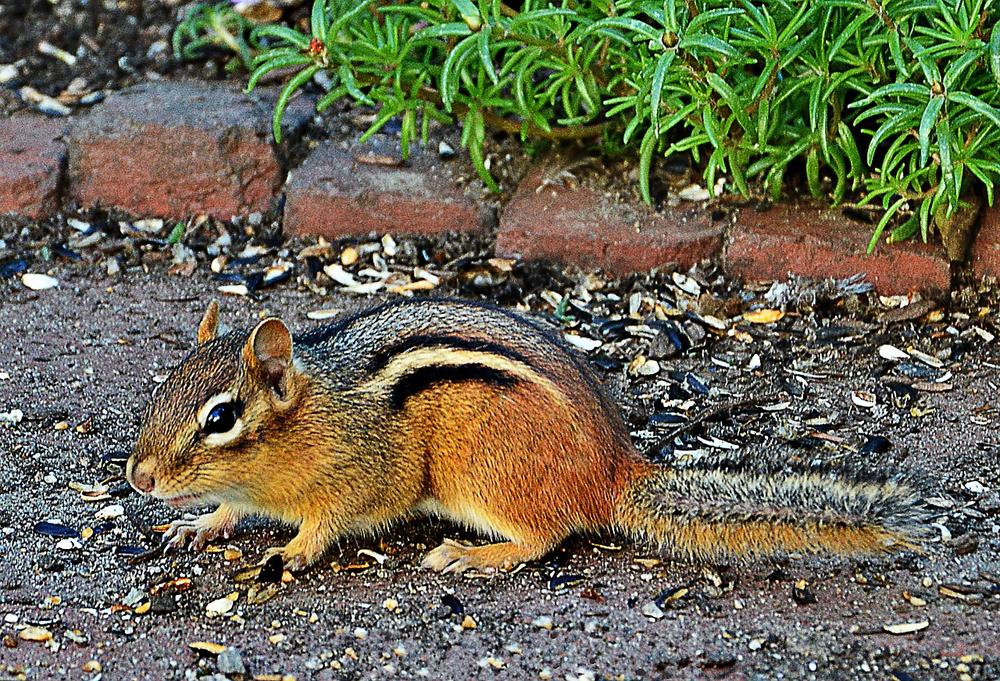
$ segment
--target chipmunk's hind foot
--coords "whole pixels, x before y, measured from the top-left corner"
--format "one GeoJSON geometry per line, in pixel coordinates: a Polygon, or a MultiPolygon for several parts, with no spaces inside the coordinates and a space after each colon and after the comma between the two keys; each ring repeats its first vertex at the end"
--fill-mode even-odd
{"type": "Polygon", "coordinates": [[[504,542],[478,546],[468,546],[446,538],[441,545],[427,553],[421,562],[422,567],[444,573],[459,573],[472,569],[484,572],[509,571],[521,563],[541,558],[548,552],[549,547],[526,546],[512,542],[504,542]]]}

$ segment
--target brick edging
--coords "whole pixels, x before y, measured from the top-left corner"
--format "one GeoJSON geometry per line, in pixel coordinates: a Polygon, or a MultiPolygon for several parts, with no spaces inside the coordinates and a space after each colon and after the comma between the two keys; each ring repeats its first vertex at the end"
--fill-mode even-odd
{"type": "MultiPolygon", "coordinates": [[[[682,202],[654,212],[637,200],[609,196],[598,188],[551,181],[552,169],[543,162],[531,169],[500,212],[498,226],[493,206],[464,162],[419,150],[407,164],[383,160],[385,156],[331,140],[315,145],[298,168],[286,169],[283,152],[270,139],[270,110],[275,93],[267,90],[250,98],[229,84],[183,81],[153,81],[115,92],[91,111],[67,120],[20,114],[0,122],[0,211],[36,220],[51,216],[64,207],[112,207],[143,216],[178,218],[204,213],[222,219],[282,205],[277,199],[284,192],[284,228],[290,234],[321,234],[333,238],[380,232],[431,234],[452,231],[496,232],[498,254],[553,261],[620,274],[665,266],[686,268],[703,259],[720,259],[728,275],[750,280],[783,279],[790,273],[814,277],[843,277],[864,272],[881,293],[949,290],[952,271],[943,247],[910,241],[864,254],[873,226],[831,209],[808,203],[775,205],[762,210],[727,203],[682,202]]],[[[980,233],[969,259],[974,275],[1000,276],[1000,214],[990,207],[980,211],[980,233]]],[[[300,97],[285,111],[286,138],[297,139],[312,116],[312,102],[300,97]]]]}

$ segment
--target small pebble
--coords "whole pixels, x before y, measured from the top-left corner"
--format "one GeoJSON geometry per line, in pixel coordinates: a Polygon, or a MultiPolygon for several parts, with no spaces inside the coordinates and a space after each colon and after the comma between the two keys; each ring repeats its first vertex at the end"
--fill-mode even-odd
{"type": "Polygon", "coordinates": [[[549,616],[539,616],[532,621],[533,626],[547,630],[553,630],[553,619],[549,616]]]}
{"type": "Polygon", "coordinates": [[[965,489],[974,494],[979,495],[986,493],[986,487],[981,483],[975,480],[971,480],[964,484],[965,489]]]}
{"type": "Polygon", "coordinates": [[[643,615],[656,620],[661,619],[664,615],[662,609],[652,602],[644,604],[641,610],[643,615]]]}
{"type": "Polygon", "coordinates": [[[0,67],[0,84],[8,83],[18,77],[18,70],[14,64],[2,64],[0,67]]]}
{"type": "Polygon", "coordinates": [[[243,675],[247,673],[240,653],[237,649],[230,646],[225,648],[217,657],[217,668],[220,673],[228,675],[243,675]]]}

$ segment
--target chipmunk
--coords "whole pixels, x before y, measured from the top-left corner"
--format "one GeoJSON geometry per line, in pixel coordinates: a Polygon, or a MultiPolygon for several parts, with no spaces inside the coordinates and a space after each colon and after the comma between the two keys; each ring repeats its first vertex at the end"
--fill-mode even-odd
{"type": "Polygon", "coordinates": [[[499,541],[475,547],[448,540],[425,555],[422,566],[445,572],[502,570],[545,556],[572,533],[616,532],[654,543],[674,556],[702,561],[773,556],[785,552],[870,554],[917,547],[923,524],[916,491],[900,479],[868,477],[837,470],[754,471],[725,466],[677,468],[654,464],[638,453],[618,409],[582,358],[538,322],[518,313],[480,303],[443,299],[401,299],[384,303],[297,336],[279,318],[264,319],[251,330],[218,335],[218,304],[212,301],[198,327],[197,346],[156,390],[147,406],[126,474],[134,489],[178,507],[218,503],[216,511],[170,525],[164,540],[172,549],[189,542],[195,550],[218,537],[229,537],[242,516],[260,514],[298,525],[298,533],[279,552],[289,570],[300,570],[317,561],[333,541],[347,534],[375,532],[414,515],[428,514],[452,520],[499,541]]]}

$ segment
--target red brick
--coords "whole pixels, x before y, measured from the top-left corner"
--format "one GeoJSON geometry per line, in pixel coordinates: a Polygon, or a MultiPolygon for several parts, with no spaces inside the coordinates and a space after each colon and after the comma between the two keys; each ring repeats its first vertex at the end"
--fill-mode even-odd
{"type": "Polygon", "coordinates": [[[572,187],[549,185],[539,190],[546,176],[546,168],[540,167],[530,172],[502,212],[496,252],[501,255],[552,261],[589,268],[602,268],[617,274],[647,270],[672,263],[685,269],[702,259],[713,257],[721,247],[723,223],[712,220],[712,211],[699,204],[686,204],[656,212],[637,199],[633,201],[618,200],[599,190],[584,186],[572,187]]]}
{"type": "Polygon", "coordinates": [[[985,207],[980,211],[978,233],[972,245],[972,251],[971,260],[974,274],[978,277],[986,275],[1000,278],[1000,209],[993,207],[985,207]]]}
{"type": "Polygon", "coordinates": [[[926,244],[913,240],[888,246],[880,241],[872,255],[865,255],[875,225],[854,221],[837,210],[807,204],[799,205],[782,204],[763,210],[744,208],[738,212],[725,249],[724,264],[728,274],[748,280],[783,280],[790,274],[816,278],[845,278],[862,272],[881,294],[901,294],[913,291],[947,291],[950,287],[950,264],[943,247],[938,244],[926,244]]]}
{"type": "MultiPolygon", "coordinates": [[[[284,175],[269,134],[272,98],[267,95],[247,96],[230,84],[157,81],[128,88],[110,96],[105,103],[75,122],[69,139],[69,172],[71,196],[82,205],[112,206],[136,214],[172,217],[206,214],[225,219],[244,212],[267,209],[284,175]]],[[[286,113],[285,127],[298,127],[308,116],[309,107],[291,106],[286,113]]]]}
{"type": "Polygon", "coordinates": [[[19,115],[0,121],[0,213],[14,213],[35,219],[46,217],[54,213],[58,208],[60,198],[59,194],[66,152],[62,137],[67,126],[65,121],[50,119],[29,115],[19,115]]]}
{"type": "MultiPolygon", "coordinates": [[[[325,142],[314,149],[300,167],[290,172],[286,188],[284,226],[286,233],[301,235],[321,235],[332,238],[373,233],[434,234],[449,231],[480,231],[489,227],[493,220],[493,210],[461,188],[455,181],[456,161],[441,161],[434,153],[417,151],[404,163],[389,165],[362,162],[357,159],[371,154],[371,147],[346,148],[344,144],[325,142]]],[[[394,148],[389,153],[397,153],[394,139],[386,144],[394,148]]]]}

